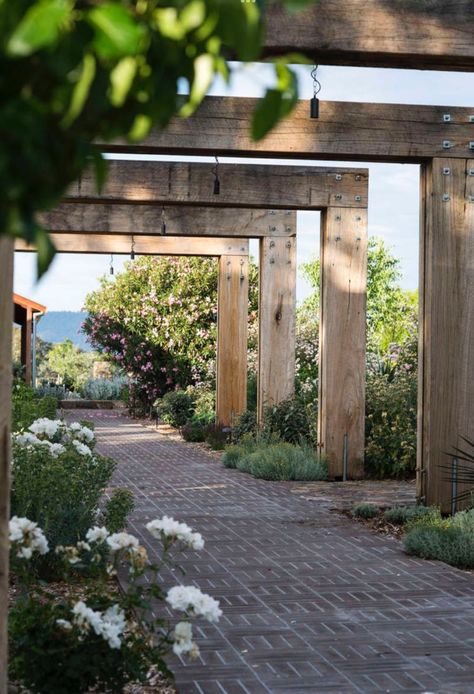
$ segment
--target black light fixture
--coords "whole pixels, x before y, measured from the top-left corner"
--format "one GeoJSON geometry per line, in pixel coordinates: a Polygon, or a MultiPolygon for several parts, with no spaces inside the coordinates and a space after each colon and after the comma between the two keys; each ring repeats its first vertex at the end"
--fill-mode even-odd
{"type": "Polygon", "coordinates": [[[132,235],[131,245],[130,260],[133,261],[135,260],[135,247],[134,236],[132,235]]]}
{"type": "Polygon", "coordinates": [[[213,172],[215,179],[214,181],[213,192],[214,195],[219,195],[220,193],[220,182],[218,173],[219,167],[219,163],[218,158],[219,157],[215,156],[215,160],[216,162],[214,167],[213,168],[213,172]]]}
{"type": "Polygon", "coordinates": [[[110,275],[114,275],[114,268],[113,264],[114,260],[113,254],[111,254],[110,259],[110,266],[109,271],[110,275]]]}
{"type": "Polygon", "coordinates": [[[165,212],[165,208],[163,205],[162,209],[161,220],[161,235],[165,235],[166,233],[166,229],[165,212]]]}
{"type": "Polygon", "coordinates": [[[319,119],[319,100],[317,96],[321,89],[321,84],[317,78],[318,65],[314,65],[311,72],[311,76],[313,80],[313,96],[310,101],[310,117],[313,119],[319,119]]]}

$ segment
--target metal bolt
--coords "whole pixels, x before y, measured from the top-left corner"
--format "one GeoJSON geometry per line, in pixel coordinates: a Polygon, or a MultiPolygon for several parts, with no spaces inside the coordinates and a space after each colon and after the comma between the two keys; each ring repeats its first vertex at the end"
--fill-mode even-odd
{"type": "Polygon", "coordinates": [[[449,149],[453,147],[453,145],[451,141],[447,140],[443,140],[442,145],[443,149],[449,149]]]}
{"type": "Polygon", "coordinates": [[[276,214],[275,210],[270,210],[270,215],[274,215],[276,214]]]}
{"type": "Polygon", "coordinates": [[[274,264],[275,262],[274,258],[272,257],[269,262],[271,263],[269,264],[274,264]]]}
{"type": "Polygon", "coordinates": [[[356,221],[361,221],[362,217],[361,219],[361,216],[356,216],[356,221]]]}
{"type": "Polygon", "coordinates": [[[470,203],[474,203],[474,195],[469,195],[468,198],[470,203]]]}
{"type": "Polygon", "coordinates": [[[292,245],[291,242],[292,241],[287,241],[286,246],[289,250],[290,249],[292,245]]]}
{"type": "Polygon", "coordinates": [[[335,197],[336,200],[342,200],[342,194],[336,194],[335,197]]]}
{"type": "Polygon", "coordinates": [[[291,210],[287,210],[286,213],[286,215],[291,215],[291,210]]]}
{"type": "Polygon", "coordinates": [[[474,141],[470,141],[469,144],[469,150],[474,150],[474,141]]]}
{"type": "Polygon", "coordinates": [[[469,176],[474,176],[474,169],[469,169],[467,173],[468,173],[469,176]]]}
{"type": "Polygon", "coordinates": [[[340,236],[336,236],[335,239],[336,242],[341,240],[341,237],[340,236]]]}
{"type": "Polygon", "coordinates": [[[361,237],[359,236],[360,237],[356,237],[356,242],[360,242],[361,241],[361,237]]]}
{"type": "Polygon", "coordinates": [[[443,114],[443,121],[446,122],[450,122],[451,120],[451,115],[449,114],[443,114]]]}
{"type": "Polygon", "coordinates": [[[271,240],[269,245],[271,249],[272,248],[275,246],[275,241],[273,240],[271,240]]]}
{"type": "Polygon", "coordinates": [[[470,115],[469,117],[469,121],[470,123],[474,123],[474,115],[470,115]]]}
{"type": "Polygon", "coordinates": [[[275,232],[276,230],[276,226],[270,226],[270,231],[275,232]]]}
{"type": "Polygon", "coordinates": [[[361,201],[361,197],[360,195],[356,195],[355,194],[354,199],[356,202],[360,202],[361,201]]]}
{"type": "Polygon", "coordinates": [[[450,175],[451,173],[451,171],[449,167],[444,167],[442,170],[443,175],[450,175]]]}
{"type": "Polygon", "coordinates": [[[360,181],[361,179],[361,175],[356,175],[355,178],[356,181],[360,181]]]}
{"type": "Polygon", "coordinates": [[[442,197],[443,202],[447,202],[450,201],[450,197],[448,193],[444,193],[442,197]]]}
{"type": "Polygon", "coordinates": [[[292,231],[292,227],[291,226],[287,226],[286,229],[287,232],[291,232],[292,231]]]}
{"type": "Polygon", "coordinates": [[[335,219],[336,221],[340,221],[341,220],[341,216],[340,215],[336,215],[335,219]]]}
{"type": "Polygon", "coordinates": [[[341,181],[342,179],[342,175],[340,174],[336,174],[335,176],[335,180],[337,181],[341,181]]]}

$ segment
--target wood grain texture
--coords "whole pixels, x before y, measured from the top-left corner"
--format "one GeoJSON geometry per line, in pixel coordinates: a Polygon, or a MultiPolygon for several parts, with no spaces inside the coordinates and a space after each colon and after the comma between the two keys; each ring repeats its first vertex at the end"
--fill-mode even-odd
{"type": "Polygon", "coordinates": [[[296,237],[286,239],[281,237],[272,239],[266,238],[260,240],[259,271],[259,358],[257,400],[257,421],[262,422],[264,406],[278,403],[294,393],[295,379],[295,328],[296,306],[296,237]]]}
{"type": "Polygon", "coordinates": [[[365,421],[365,374],[367,255],[367,211],[331,208],[322,216],[320,260],[321,264],[321,291],[318,438],[321,452],[329,458],[329,478],[341,478],[344,473],[344,457],[347,459],[347,477],[356,479],[363,476],[365,421]]]}
{"type": "Polygon", "coordinates": [[[26,316],[25,321],[21,328],[21,363],[24,367],[24,377],[25,383],[30,387],[32,383],[32,326],[33,317],[31,308],[26,308],[26,316]]]}
{"type": "Polygon", "coordinates": [[[247,353],[248,331],[248,294],[249,290],[248,271],[248,256],[221,256],[219,262],[218,301],[217,379],[216,417],[220,425],[234,425],[237,416],[246,409],[247,399],[247,353]]]}
{"type": "Polygon", "coordinates": [[[474,114],[474,108],[320,101],[320,119],[309,118],[309,101],[300,101],[290,116],[279,123],[262,141],[254,142],[250,136],[250,122],[252,113],[258,100],[249,98],[207,97],[197,112],[189,120],[174,118],[165,131],[153,133],[140,144],[132,144],[121,141],[101,146],[104,151],[136,153],[244,156],[303,159],[320,159],[354,161],[422,162],[434,157],[469,157],[469,141],[474,141],[474,123],[469,122],[469,116],[474,114]],[[449,150],[442,147],[445,139],[453,145],[449,150]],[[444,114],[450,114],[452,120],[446,124],[443,120],[444,114]]]}
{"type": "Polygon", "coordinates": [[[311,57],[316,63],[342,65],[473,71],[474,67],[474,3],[470,0],[350,0],[319,0],[305,11],[289,15],[278,5],[272,5],[267,13],[264,55],[269,56],[289,52],[302,52],[311,57]]]}
{"type": "Polygon", "coordinates": [[[11,365],[12,351],[12,334],[13,312],[12,294],[13,290],[13,239],[4,235],[0,239],[0,692],[7,692],[7,626],[9,551],[8,528],[10,499],[11,413],[11,392],[12,370],[11,365]]]}
{"type": "Polygon", "coordinates": [[[424,170],[425,220],[421,233],[421,251],[424,269],[420,290],[423,295],[420,337],[420,361],[422,365],[418,440],[419,456],[418,462],[419,488],[427,504],[440,505],[443,511],[451,511],[451,486],[448,472],[440,466],[451,464],[454,447],[466,448],[461,437],[474,438],[474,379],[473,374],[474,350],[474,201],[474,176],[466,172],[474,171],[474,160],[435,160],[424,170]]]}
{"type": "MultiPolygon", "coordinates": [[[[215,238],[152,236],[137,235],[133,237],[135,255],[200,256],[241,255],[248,254],[249,241],[245,238],[215,238]]],[[[119,254],[130,255],[132,242],[132,235],[102,234],[75,234],[69,232],[65,233],[53,233],[49,235],[59,253],[92,253],[119,254]]],[[[23,240],[18,239],[15,243],[15,252],[34,252],[35,248],[26,244],[23,240]]]]}
{"type": "Polygon", "coordinates": [[[142,234],[149,235],[161,235],[163,219],[166,226],[166,236],[259,237],[269,235],[278,235],[287,236],[295,233],[295,229],[287,223],[288,216],[284,210],[225,208],[214,209],[206,207],[165,206],[164,213],[162,206],[148,205],[92,204],[79,203],[75,204],[62,204],[40,218],[47,229],[53,232],[96,233],[133,234],[137,237],[142,234]]]}
{"type": "Polygon", "coordinates": [[[181,204],[197,206],[296,209],[321,209],[337,202],[338,206],[366,207],[368,196],[368,171],[364,169],[352,169],[320,167],[235,164],[219,164],[220,195],[213,195],[214,173],[214,164],[169,162],[129,161],[110,161],[107,181],[102,192],[98,196],[93,172],[86,172],[79,181],[71,187],[66,197],[67,202],[92,202],[181,204]]]}

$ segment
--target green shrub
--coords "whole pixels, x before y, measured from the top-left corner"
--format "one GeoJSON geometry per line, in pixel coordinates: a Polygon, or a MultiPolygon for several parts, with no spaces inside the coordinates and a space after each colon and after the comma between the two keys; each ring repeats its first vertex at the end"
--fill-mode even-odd
{"type": "Polygon", "coordinates": [[[38,397],[35,391],[21,383],[14,384],[12,395],[12,431],[17,431],[28,427],[37,419],[44,417],[54,419],[56,415],[58,404],[56,397],[50,396],[38,397]]]}
{"type": "Polygon", "coordinates": [[[432,508],[423,506],[401,506],[399,507],[394,507],[385,511],[384,516],[388,522],[399,525],[403,525],[412,522],[432,513],[432,508]]]}
{"type": "Polygon", "coordinates": [[[414,474],[416,462],[417,377],[416,371],[412,368],[406,371],[402,368],[388,373],[369,373],[367,377],[366,404],[366,435],[365,464],[367,473],[371,476],[377,478],[393,477],[398,478],[414,474]]]}
{"type": "Polygon", "coordinates": [[[190,442],[205,442],[205,426],[200,423],[193,420],[189,420],[181,429],[181,433],[185,441],[190,442]]]}
{"type": "Polygon", "coordinates": [[[238,442],[245,436],[249,434],[256,434],[257,428],[257,423],[256,410],[248,409],[239,416],[235,425],[232,430],[232,437],[233,441],[238,442]]]}
{"type": "Polygon", "coordinates": [[[379,508],[375,505],[367,502],[363,502],[354,506],[352,510],[353,516],[358,518],[369,519],[373,518],[377,516],[379,512],[379,508]]]}
{"type": "MultiPolygon", "coordinates": [[[[82,537],[91,526],[101,521],[99,507],[100,501],[116,467],[115,460],[94,453],[94,433],[77,423],[67,425],[59,420],[41,419],[31,425],[31,430],[14,436],[12,455],[13,459],[12,472],[11,514],[20,517],[26,517],[40,525],[51,542],[56,545],[73,545],[82,537]]],[[[109,514],[112,521],[124,525],[124,514],[130,506],[129,493],[121,493],[117,498],[113,497],[106,505],[105,514],[109,514]]],[[[55,555],[49,555],[39,560],[38,571],[44,575],[55,571],[55,555]]]]}
{"type": "Polygon", "coordinates": [[[460,568],[474,569],[474,534],[454,525],[446,527],[441,527],[417,524],[410,529],[404,539],[405,550],[410,554],[418,556],[422,558],[438,560],[460,568]]]}
{"type": "Polygon", "coordinates": [[[227,428],[224,428],[218,424],[212,423],[204,427],[204,441],[214,450],[224,450],[225,446],[229,442],[230,432],[227,428]]]}
{"type": "Polygon", "coordinates": [[[309,481],[327,479],[327,465],[315,452],[307,447],[303,447],[280,441],[273,435],[268,442],[263,436],[257,440],[250,437],[244,438],[241,444],[227,447],[223,459],[223,464],[229,468],[235,468],[243,472],[247,472],[258,478],[269,480],[292,480],[309,481]]]}
{"type": "Polygon", "coordinates": [[[305,393],[300,393],[279,403],[265,408],[264,415],[264,428],[268,431],[279,434],[282,440],[291,443],[297,444],[303,441],[316,446],[317,441],[317,435],[316,431],[317,421],[317,404],[314,398],[305,393]]]}
{"type": "Polygon", "coordinates": [[[129,490],[124,488],[120,488],[115,490],[107,501],[103,511],[103,523],[109,532],[113,533],[121,531],[126,527],[128,517],[132,512],[135,505],[133,493],[129,490]]]}
{"type": "Polygon", "coordinates": [[[128,377],[117,376],[109,379],[104,378],[98,379],[88,379],[84,384],[81,389],[82,396],[86,399],[93,400],[119,400],[125,387],[128,391],[128,377]]]}
{"type": "Polygon", "coordinates": [[[193,397],[185,391],[178,390],[168,392],[160,399],[155,402],[155,407],[157,416],[170,425],[176,427],[184,426],[188,420],[190,420],[195,410],[195,406],[193,397]]]}

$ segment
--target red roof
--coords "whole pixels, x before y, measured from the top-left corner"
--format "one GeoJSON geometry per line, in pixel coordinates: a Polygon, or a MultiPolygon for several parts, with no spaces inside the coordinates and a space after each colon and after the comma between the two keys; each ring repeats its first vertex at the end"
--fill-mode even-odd
{"type": "Polygon", "coordinates": [[[26,309],[31,308],[33,313],[44,313],[47,311],[47,307],[32,300],[15,293],[13,293],[13,302],[15,306],[18,306],[26,309]]]}

